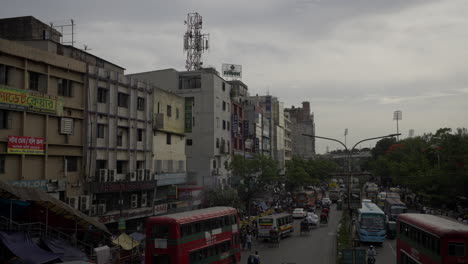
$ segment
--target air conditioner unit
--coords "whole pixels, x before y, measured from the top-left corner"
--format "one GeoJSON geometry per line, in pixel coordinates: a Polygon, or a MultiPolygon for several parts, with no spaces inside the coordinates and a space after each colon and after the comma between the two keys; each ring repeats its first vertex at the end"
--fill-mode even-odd
{"type": "Polygon", "coordinates": [[[146,207],[147,205],[147,193],[143,193],[141,197],[141,207],[146,207]]]}
{"type": "Polygon", "coordinates": [[[138,208],[138,194],[132,194],[131,199],[131,208],[138,208]]]}
{"type": "Polygon", "coordinates": [[[108,172],[108,181],[111,182],[116,182],[117,180],[117,176],[116,178],[117,171],[114,169],[109,169],[108,172]]]}
{"type": "Polygon", "coordinates": [[[137,177],[136,172],[129,172],[128,175],[128,181],[132,181],[133,182],[137,180],[137,177]]]}
{"type": "Polygon", "coordinates": [[[80,206],[79,204],[80,211],[85,211],[89,210],[90,206],[90,196],[86,195],[82,195],[84,196],[80,196],[80,206]]]}
{"type": "Polygon", "coordinates": [[[137,172],[137,180],[140,181],[144,181],[145,179],[145,169],[138,169],[137,172]]]}
{"type": "Polygon", "coordinates": [[[68,197],[67,200],[67,204],[68,204],[72,207],[76,209],[80,209],[78,208],[79,202],[79,198],[75,196],[73,197],[68,197]]]}
{"type": "Polygon", "coordinates": [[[154,180],[153,179],[153,175],[152,175],[150,170],[145,170],[145,180],[148,181],[154,180]]]}
{"type": "Polygon", "coordinates": [[[106,212],[106,204],[99,204],[97,208],[97,214],[100,215],[104,215],[106,212]]]}
{"type": "Polygon", "coordinates": [[[107,182],[108,180],[108,170],[106,169],[99,169],[99,179],[98,177],[99,181],[100,182],[107,182]]]}
{"type": "Polygon", "coordinates": [[[97,205],[91,205],[90,208],[90,216],[96,216],[97,214],[97,205]]]}

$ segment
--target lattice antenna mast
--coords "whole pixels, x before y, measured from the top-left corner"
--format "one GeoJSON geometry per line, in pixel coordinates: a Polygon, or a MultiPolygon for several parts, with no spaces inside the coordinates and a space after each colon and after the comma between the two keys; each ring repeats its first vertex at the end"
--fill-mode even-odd
{"type": "Polygon", "coordinates": [[[205,51],[209,49],[209,34],[201,34],[202,24],[202,16],[197,13],[189,13],[187,16],[187,20],[183,22],[187,25],[187,30],[184,36],[184,50],[187,54],[186,65],[186,69],[189,71],[195,71],[201,69],[203,64],[201,56],[205,51]]]}

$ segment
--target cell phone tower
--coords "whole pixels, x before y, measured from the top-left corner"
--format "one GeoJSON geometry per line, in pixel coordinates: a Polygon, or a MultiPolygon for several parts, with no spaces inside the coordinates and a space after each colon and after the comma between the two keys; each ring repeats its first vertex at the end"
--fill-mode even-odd
{"type": "Polygon", "coordinates": [[[201,69],[203,64],[201,56],[209,47],[209,34],[201,34],[202,24],[202,16],[197,13],[188,13],[187,20],[183,23],[187,25],[187,30],[184,36],[184,52],[187,52],[186,67],[187,71],[195,71],[201,69]]]}

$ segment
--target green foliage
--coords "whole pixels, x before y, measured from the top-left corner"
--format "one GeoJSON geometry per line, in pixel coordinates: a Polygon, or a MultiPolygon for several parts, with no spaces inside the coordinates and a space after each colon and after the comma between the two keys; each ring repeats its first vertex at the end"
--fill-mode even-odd
{"type": "Polygon", "coordinates": [[[319,183],[327,178],[329,173],[335,172],[338,167],[336,163],[330,160],[321,158],[316,159],[312,160],[305,160],[296,157],[286,163],[286,176],[285,180],[288,191],[293,191],[295,188],[308,185],[318,185],[319,183]]]}
{"type": "Polygon", "coordinates": [[[435,205],[439,205],[451,201],[457,196],[467,196],[468,180],[468,133],[466,129],[458,129],[454,134],[448,127],[437,130],[435,134],[426,134],[420,137],[409,138],[402,140],[397,143],[388,139],[383,139],[376,144],[376,148],[372,151],[373,155],[373,159],[369,164],[373,174],[380,177],[391,179],[392,183],[408,187],[425,199],[435,205]]]}
{"type": "Polygon", "coordinates": [[[240,199],[248,204],[256,195],[265,191],[266,186],[276,185],[281,179],[278,174],[278,167],[277,162],[272,159],[270,156],[258,155],[251,159],[247,159],[239,155],[234,155],[232,158],[230,163],[226,164],[226,168],[231,172],[233,185],[237,190],[240,199]]]}
{"type": "Polygon", "coordinates": [[[237,192],[235,189],[227,189],[223,190],[219,189],[208,189],[204,190],[204,204],[206,207],[221,206],[228,206],[236,208],[241,208],[242,204],[237,192]]]}

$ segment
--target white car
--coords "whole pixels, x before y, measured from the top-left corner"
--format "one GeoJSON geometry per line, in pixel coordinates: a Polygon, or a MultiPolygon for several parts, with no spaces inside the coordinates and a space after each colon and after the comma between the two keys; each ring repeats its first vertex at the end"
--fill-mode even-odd
{"type": "Polygon", "coordinates": [[[306,212],[303,208],[297,208],[293,210],[293,214],[292,212],[294,218],[303,218],[305,217],[307,213],[306,212]]]}
{"type": "Polygon", "coordinates": [[[362,199],[362,203],[371,203],[373,202],[369,199],[362,199]]]}
{"type": "Polygon", "coordinates": [[[326,204],[330,206],[332,204],[332,200],[331,202],[330,198],[326,197],[328,198],[323,198],[322,200],[322,204],[326,204]]]}

